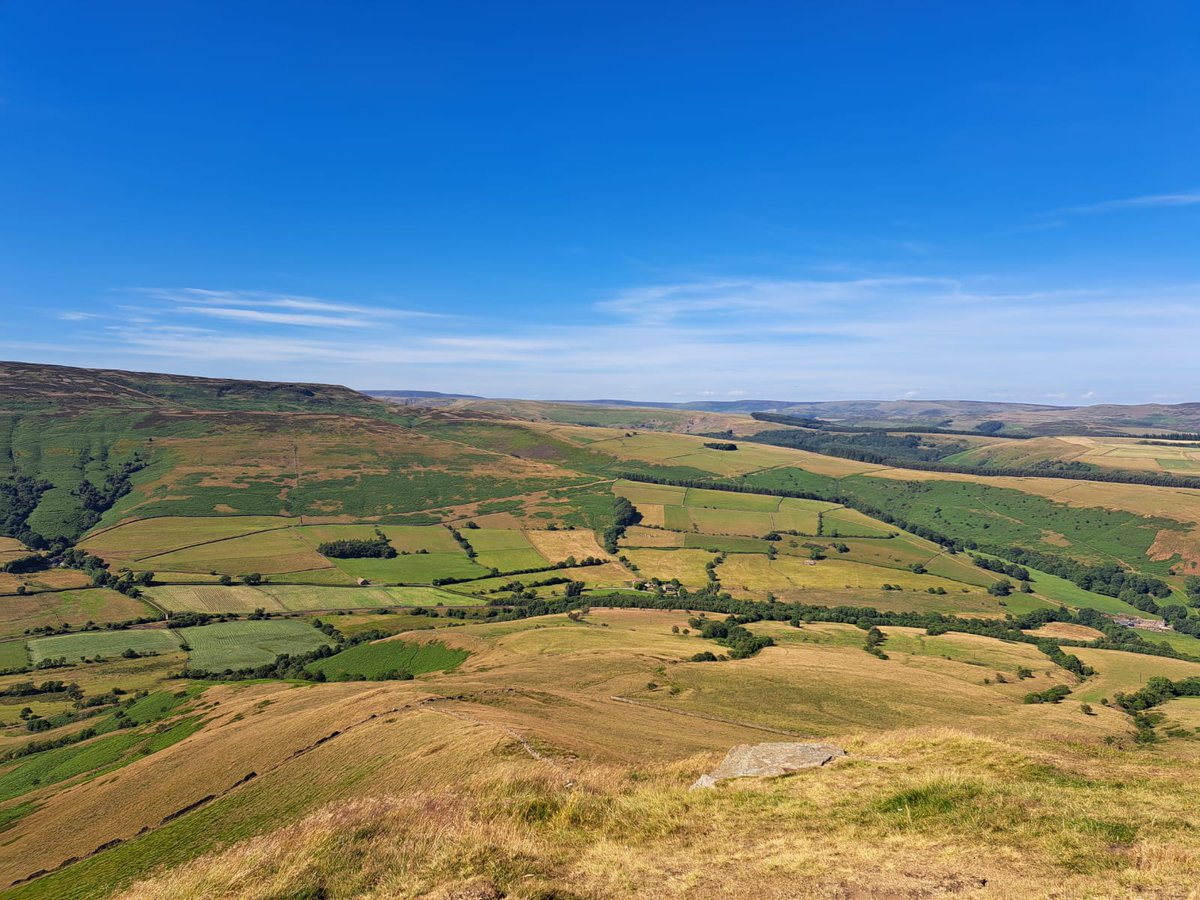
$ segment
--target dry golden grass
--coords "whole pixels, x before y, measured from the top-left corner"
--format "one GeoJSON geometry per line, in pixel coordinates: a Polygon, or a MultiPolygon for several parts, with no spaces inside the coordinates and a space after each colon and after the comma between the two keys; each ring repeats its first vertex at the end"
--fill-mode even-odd
{"type": "Polygon", "coordinates": [[[715,757],[698,757],[663,766],[642,767],[636,778],[620,766],[571,765],[569,788],[555,767],[495,762],[456,785],[426,790],[399,789],[327,805],[299,822],[138,885],[123,896],[128,900],[228,897],[263,900],[285,896],[397,898],[578,897],[979,897],[1188,896],[1200,857],[1196,812],[1186,784],[1158,784],[1161,770],[1186,777],[1186,760],[1128,761],[1067,747],[1048,750],[1000,742],[949,729],[928,728],[846,740],[851,758],[791,778],[735,782],[710,791],[688,792],[688,781],[715,757]]]}
{"type": "Polygon", "coordinates": [[[0,595],[15,595],[23,584],[28,592],[49,591],[87,587],[91,585],[90,578],[81,571],[68,569],[51,569],[45,571],[23,574],[0,573],[0,595]]]}
{"type": "Polygon", "coordinates": [[[605,559],[610,558],[597,541],[594,532],[577,528],[576,530],[527,530],[525,535],[535,550],[548,560],[555,562],[563,561],[572,556],[579,560],[589,557],[605,559]]]}
{"type": "Polygon", "coordinates": [[[1085,641],[1089,641],[1104,637],[1103,633],[1096,629],[1085,626],[1068,623],[1052,622],[1044,625],[1037,629],[1025,632],[1038,637],[1046,637],[1085,641]]]}
{"type": "Polygon", "coordinates": [[[622,551],[638,568],[640,575],[644,577],[655,577],[665,581],[676,578],[688,587],[697,588],[707,583],[706,564],[715,558],[715,554],[705,550],[687,549],[629,549],[622,551]]]}
{"type": "Polygon", "coordinates": [[[579,623],[562,616],[406,633],[399,640],[439,640],[473,652],[461,669],[406,682],[315,685],[251,684],[214,687],[203,698],[206,727],[185,741],[106,776],[34,795],[42,806],[6,830],[0,877],[11,880],[121,837],[129,842],[30,887],[49,897],[56,885],[120,884],[153,874],[126,894],[128,898],[442,897],[471,884],[513,897],[849,897],[1186,895],[1200,857],[1200,815],[1194,802],[1199,744],[1175,739],[1153,751],[1133,749],[1125,714],[1102,706],[1086,717],[1075,696],[1060,704],[1023,705],[1023,692],[1073,680],[1032,647],[966,635],[929,636],[917,629],[886,628],[888,661],[862,652],[863,631],[847,625],[754,624],[779,642],[751,659],[718,663],[685,661],[715,644],[671,629],[687,626],[688,612],[595,609],[579,623]],[[826,737],[849,750],[849,758],[790,778],[731,782],[707,792],[686,789],[732,745],[782,739],[773,730],[826,737]],[[210,795],[204,810],[160,826],[163,817],[210,795]],[[995,681],[1020,666],[1034,669],[1034,679],[995,681]]]}
{"type": "Polygon", "coordinates": [[[947,591],[962,592],[963,583],[931,575],[917,575],[905,569],[889,568],[856,562],[849,558],[832,558],[816,561],[782,554],[773,561],[761,554],[732,554],[718,567],[718,576],[726,589],[736,592],[762,592],[770,590],[805,588],[830,589],[878,589],[885,583],[922,591],[932,587],[942,587],[947,591]]]}
{"type": "Polygon", "coordinates": [[[661,529],[638,526],[631,526],[626,529],[622,544],[632,547],[655,548],[681,548],[684,544],[684,535],[678,532],[661,529]]]}
{"type": "Polygon", "coordinates": [[[309,546],[306,540],[299,535],[296,529],[277,529],[203,544],[152,556],[142,557],[139,567],[144,568],[203,573],[211,570],[233,575],[255,572],[266,574],[294,572],[332,567],[331,563],[309,546]]]}

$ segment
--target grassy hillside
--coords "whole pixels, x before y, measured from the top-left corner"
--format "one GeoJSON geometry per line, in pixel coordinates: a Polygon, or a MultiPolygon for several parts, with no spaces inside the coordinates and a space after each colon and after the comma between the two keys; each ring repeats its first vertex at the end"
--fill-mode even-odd
{"type": "MultiPolygon", "coordinates": [[[[0,889],[6,897],[482,897],[1085,896],[1187,896],[1199,863],[1200,720],[1187,679],[1200,678],[1200,645],[1184,579],[1200,562],[1200,491],[1187,488],[921,471],[740,440],[754,420],[721,411],[445,399],[387,404],[338,387],[237,382],[4,364],[0,369],[0,523],[0,673],[0,889]],[[821,739],[848,751],[825,766],[781,778],[748,778],[690,791],[734,746],[821,739]],[[1116,591],[1079,573],[1127,578],[1145,590],[1116,591]],[[1173,692],[1121,699],[1170,678],[1173,692]],[[1115,623],[1115,615],[1154,620],[1134,630],[1115,623]],[[1012,566],[1017,547],[1041,565],[1012,566]],[[734,438],[715,442],[700,430],[732,430],[734,438]]],[[[1004,452],[1135,455],[1156,446],[1096,438],[1004,441],[1004,452]]],[[[995,410],[947,404],[889,409],[866,403],[854,415],[964,423],[995,410]]],[[[972,436],[961,452],[983,465],[1000,444],[972,436]]],[[[1043,410],[1027,408],[1020,428],[1041,428],[1043,410]]]]}

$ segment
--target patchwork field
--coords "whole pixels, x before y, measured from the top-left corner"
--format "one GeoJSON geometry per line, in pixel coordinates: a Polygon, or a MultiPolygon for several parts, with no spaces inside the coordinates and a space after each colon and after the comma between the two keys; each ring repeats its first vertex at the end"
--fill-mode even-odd
{"type": "MultiPolygon", "coordinates": [[[[1200,552],[1200,491],[1041,478],[955,476],[878,466],[743,441],[762,422],[698,410],[653,411],[499,401],[382,404],[338,387],[224,382],[66,370],[35,391],[1,364],[0,456],[0,478],[14,471],[51,481],[52,488],[6,480],[1,519],[99,555],[109,574],[53,542],[55,569],[1,579],[0,688],[0,888],[15,898],[338,897],[701,897],[1188,896],[1200,865],[1195,698],[1170,699],[1151,735],[1109,699],[1159,678],[1200,677],[1200,663],[1133,652],[1064,647],[1098,671],[1080,681],[1036,644],[969,635],[930,615],[915,629],[816,608],[846,606],[917,615],[936,613],[993,620],[1064,606],[1118,615],[1136,607],[1033,569],[1030,593],[988,594],[998,575],[915,534],[941,534],[1003,555],[1013,545],[1050,555],[1048,566],[1087,584],[1078,566],[1107,566],[1164,579],[1177,603],[1200,552]],[[811,771],[689,790],[732,747],[819,737],[849,753],[811,771]],[[263,665],[374,631],[388,636],[261,678],[187,678],[263,665]],[[374,539],[378,528],[398,553],[395,558],[325,558],[323,542],[374,539]],[[237,617],[187,628],[102,626],[159,611],[237,617]],[[807,492],[832,502],[632,481],[641,476],[701,485],[710,475],[745,488],[807,492]],[[100,587],[126,568],[156,574],[140,600],[100,587]],[[683,581],[691,599],[663,599],[630,585],[653,577],[683,581]],[[643,514],[608,554],[601,545],[618,535],[619,495],[643,514]],[[713,437],[670,432],[730,431],[736,451],[703,447],[713,437]],[[536,571],[572,558],[606,558],[604,565],[536,571]],[[1025,697],[1057,685],[1072,692],[1032,704],[1025,697]],[[130,478],[108,498],[82,487],[108,484],[130,478]],[[750,611],[743,625],[704,626],[708,622],[750,611]],[[909,524],[890,526],[832,498],[909,524]],[[447,525],[459,531],[478,557],[472,562],[447,525]],[[863,626],[806,620],[851,617],[863,626]]],[[[1186,472],[1195,450],[1115,440],[1004,441],[1005,453],[1077,452],[1076,461],[1186,472]]],[[[1093,642],[1103,631],[1056,621],[1026,637],[1093,642]]],[[[1142,629],[1143,638],[1200,655],[1200,639],[1142,629]]],[[[977,457],[995,449],[982,434],[964,442],[977,457]]],[[[24,552],[12,538],[0,540],[0,563],[24,552]]]]}
{"type": "Polygon", "coordinates": [[[301,612],[323,610],[377,608],[408,606],[464,605],[475,601],[460,594],[432,587],[416,586],[392,587],[336,587],[288,585],[236,586],[204,585],[168,585],[149,588],[147,593],[155,603],[172,612],[248,613],[260,608],[272,612],[301,612]]]}
{"type": "Polygon", "coordinates": [[[1042,437],[1024,441],[986,445],[946,458],[950,462],[983,466],[1021,466],[1044,461],[1074,462],[1102,468],[1186,474],[1200,474],[1200,445],[1192,441],[1171,441],[1116,437],[1088,436],[1042,437]]]}

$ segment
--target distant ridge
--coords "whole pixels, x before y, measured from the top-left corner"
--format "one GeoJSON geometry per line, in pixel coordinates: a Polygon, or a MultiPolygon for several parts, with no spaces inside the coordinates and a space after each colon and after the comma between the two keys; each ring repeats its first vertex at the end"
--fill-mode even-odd
{"type": "Polygon", "coordinates": [[[481,400],[487,398],[477,395],[431,391],[407,390],[363,390],[362,393],[368,396],[384,399],[440,399],[447,400],[460,399],[481,400]]]}

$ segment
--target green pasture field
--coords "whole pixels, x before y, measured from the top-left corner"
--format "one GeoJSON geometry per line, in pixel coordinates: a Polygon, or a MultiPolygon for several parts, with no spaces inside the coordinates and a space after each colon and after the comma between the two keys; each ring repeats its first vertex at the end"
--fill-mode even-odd
{"type": "Polygon", "coordinates": [[[163,628],[137,628],[128,630],[84,632],[30,639],[28,643],[32,663],[36,664],[46,659],[65,658],[67,662],[77,662],[84,658],[102,657],[107,658],[119,657],[127,649],[132,649],[140,654],[173,652],[179,649],[179,640],[173,632],[163,628]]]}
{"type": "Polygon", "coordinates": [[[29,654],[25,640],[8,640],[0,643],[0,670],[4,670],[25,668],[29,663],[29,654]]]}
{"type": "Polygon", "coordinates": [[[499,550],[478,553],[477,562],[484,566],[497,569],[500,573],[542,568],[551,565],[549,561],[531,547],[527,549],[499,550]]]}
{"type": "MultiPolygon", "coordinates": [[[[1025,567],[1030,573],[1032,580],[1031,585],[1035,593],[1053,602],[1072,608],[1090,608],[1108,614],[1124,614],[1145,618],[1156,619],[1161,618],[1154,614],[1144,612],[1121,600],[1087,591],[1067,580],[1029,567],[1025,567]]],[[[981,570],[986,575],[996,576],[991,580],[998,580],[1003,576],[981,570]]],[[[1023,595],[1014,594],[1005,599],[1012,602],[1023,595]]]]}
{"type": "Polygon", "coordinates": [[[378,677],[393,671],[406,672],[416,675],[437,671],[448,671],[457,667],[470,656],[468,651],[448,648],[442,643],[413,643],[397,640],[384,640],[355,646],[308,666],[309,671],[322,672],[330,679],[348,676],[378,677]]]}
{"type": "Polygon", "coordinates": [[[1200,658],[1200,639],[1186,634],[1173,632],[1163,633],[1146,629],[1136,628],[1132,629],[1145,640],[1155,643],[1165,643],[1181,653],[1200,658]]]}
{"type": "Polygon", "coordinates": [[[727,510],[739,510],[772,513],[780,507],[781,498],[775,496],[690,488],[686,492],[683,505],[690,507],[703,507],[727,510]]]}
{"type": "Polygon", "coordinates": [[[357,579],[336,566],[326,568],[306,570],[273,575],[266,578],[270,583],[279,584],[305,585],[342,586],[352,586],[357,583],[357,579]]]}
{"type": "Polygon", "coordinates": [[[479,529],[467,529],[461,532],[477,553],[476,561],[483,567],[497,569],[502,572],[544,567],[551,563],[536,551],[523,532],[513,529],[477,528],[479,529]]]}
{"type": "Polygon", "coordinates": [[[667,529],[679,531],[692,531],[693,523],[689,510],[681,505],[668,505],[663,507],[664,513],[664,525],[667,529]]]}
{"type": "Polygon", "coordinates": [[[688,488],[640,483],[620,480],[613,485],[613,493],[628,499],[636,506],[640,503],[673,506],[671,505],[683,506],[688,488]]]}
{"type": "Polygon", "coordinates": [[[511,529],[487,528],[477,528],[473,529],[465,529],[460,532],[478,553],[490,551],[505,551],[527,549],[531,549],[532,546],[522,531],[511,529]]]}
{"type": "Polygon", "coordinates": [[[380,527],[397,552],[415,553],[420,550],[425,550],[429,553],[442,553],[457,552],[461,549],[447,528],[439,525],[420,526],[386,525],[380,527]]]}
{"type": "Polygon", "coordinates": [[[326,635],[304,622],[284,619],[280,620],[246,621],[227,622],[181,629],[180,633],[190,648],[189,667],[219,672],[228,668],[237,669],[272,663],[279,654],[305,653],[333,643],[326,635]]]}
{"type": "Polygon", "coordinates": [[[878,520],[869,517],[855,510],[844,507],[830,509],[822,513],[822,535],[828,536],[852,537],[856,536],[873,537],[885,537],[895,532],[897,529],[878,520]]]}
{"type": "Polygon", "coordinates": [[[1089,702],[1095,702],[1103,698],[1111,699],[1117,691],[1132,692],[1144,687],[1150,677],[1162,676],[1175,680],[1191,677],[1200,677],[1200,663],[1112,650],[1071,647],[1068,651],[1096,670],[1097,674],[1088,679],[1073,690],[1073,699],[1089,702]]]}
{"type": "MultiPolygon", "coordinates": [[[[365,578],[372,582],[393,583],[429,583],[439,578],[471,578],[487,575],[488,569],[472,560],[455,544],[455,552],[443,552],[401,555],[390,559],[374,558],[332,560],[337,568],[353,578],[365,578]]],[[[544,561],[534,565],[545,565],[544,561]]],[[[481,561],[485,554],[480,554],[481,561]]]]}

